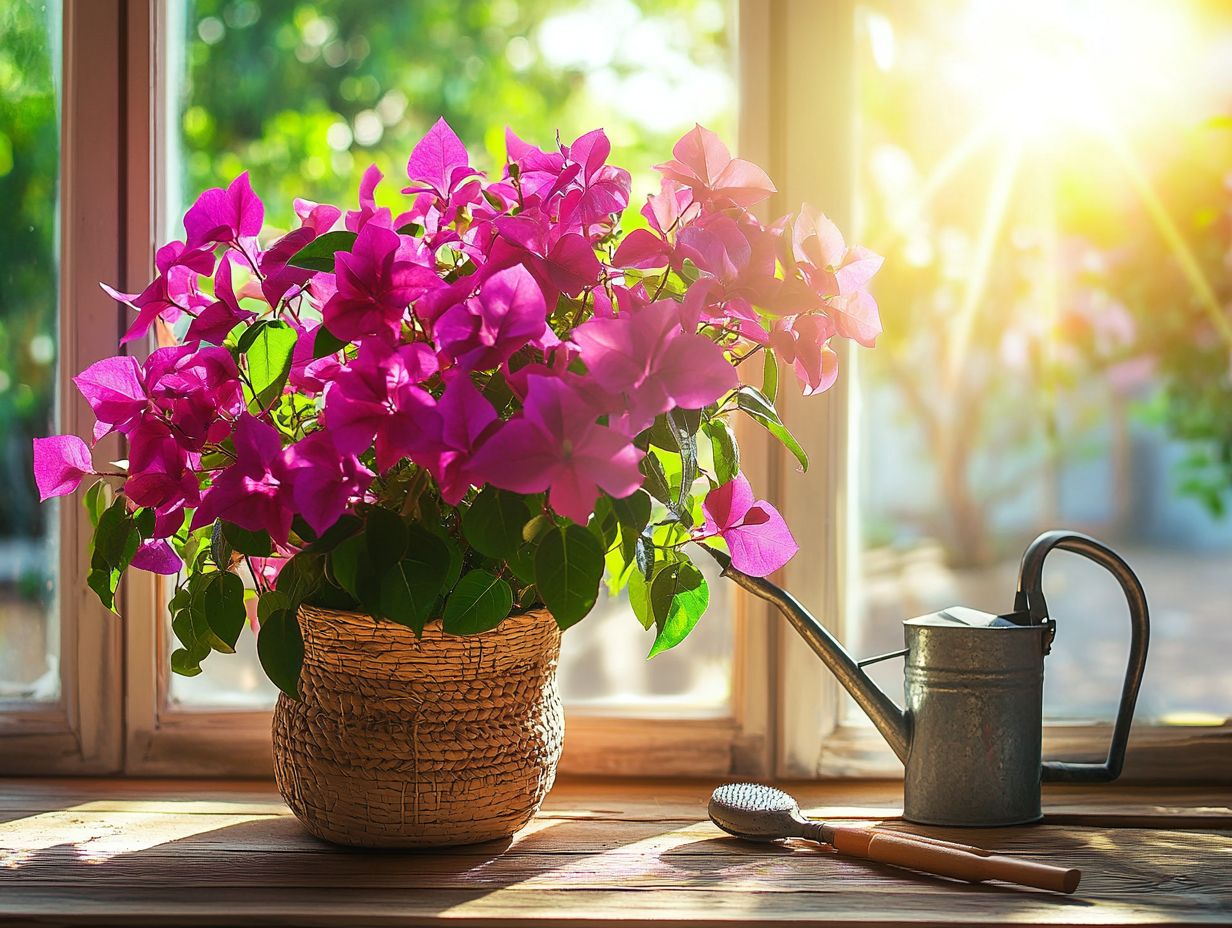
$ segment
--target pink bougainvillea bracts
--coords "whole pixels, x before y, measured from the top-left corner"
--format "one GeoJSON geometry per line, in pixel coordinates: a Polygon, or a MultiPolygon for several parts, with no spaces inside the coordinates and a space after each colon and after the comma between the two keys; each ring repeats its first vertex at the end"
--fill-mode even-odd
{"type": "Polygon", "coordinates": [[[755,499],[749,481],[741,474],[737,474],[733,479],[711,491],[703,501],[704,526],[694,537],[697,541],[718,536],[728,545],[733,567],[751,576],[765,577],[782,567],[797,551],[798,547],[781,514],[769,502],[755,499]]]}
{"type": "Polygon", "coordinates": [[[104,288],[134,314],[121,342],[155,349],[99,360],[74,379],[97,419],[89,439],[124,442],[128,457],[97,469],[86,441],[72,434],[35,440],[34,473],[43,499],[72,493],[90,478],[84,501],[95,528],[89,583],[109,607],[127,568],[175,575],[173,669],[191,675],[212,650],[231,650],[240,631],[237,573],[257,591],[261,659],[275,684],[295,695],[300,650],[295,611],[303,602],[356,610],[415,629],[441,616],[447,632],[472,633],[494,627],[510,612],[545,605],[565,629],[591,610],[605,568],[616,591],[635,575],[655,594],[634,605],[656,636],[651,654],[676,645],[708,601],[689,551],[726,548],[734,568],[760,578],[782,567],[797,549],[784,518],[741,475],[729,417],[746,415],[808,464],[775,408],[780,362],[793,368],[805,395],[824,392],[839,374],[835,338],[872,347],[881,328],[870,282],[882,259],[846,241],[831,221],[810,206],[767,225],[749,210],[777,192],[764,170],[733,155],[715,134],[697,125],[660,166],[661,186],[634,212],[629,172],[611,162],[612,146],[602,129],[542,149],[508,131],[506,164],[494,177],[482,172],[443,118],[413,147],[403,184],[388,184],[374,165],[365,172],[354,204],[332,205],[297,198],[292,216],[268,217],[246,174],[201,194],[184,216],[184,236],[156,251],[153,280],[133,294],[104,288]]]}

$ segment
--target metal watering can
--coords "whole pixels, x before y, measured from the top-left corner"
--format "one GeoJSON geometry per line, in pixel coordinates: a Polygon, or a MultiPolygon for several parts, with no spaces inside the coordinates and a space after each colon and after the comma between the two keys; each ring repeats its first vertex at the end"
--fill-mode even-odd
{"type": "Polygon", "coordinates": [[[1041,819],[1041,782],[1109,782],[1120,776],[1134,710],[1145,666],[1149,634],[1148,606],[1142,586],[1128,565],[1106,545],[1081,533],[1054,531],[1041,535],[1027,548],[1021,563],[1013,611],[995,616],[960,606],[905,621],[906,650],[858,662],[795,598],[774,584],[733,570],[726,555],[713,551],[728,577],[753,594],[777,606],[866,713],[905,766],[904,818],[915,823],[949,826],[1001,826],[1033,822],[1041,819]],[[1110,570],[1128,599],[1131,627],[1129,661],[1107,759],[1102,763],[1042,762],[1042,702],[1043,664],[1056,632],[1040,585],[1046,554],[1057,548],[1080,554],[1110,570]],[[861,669],[869,663],[905,655],[905,708],[901,709],[861,669]]]}

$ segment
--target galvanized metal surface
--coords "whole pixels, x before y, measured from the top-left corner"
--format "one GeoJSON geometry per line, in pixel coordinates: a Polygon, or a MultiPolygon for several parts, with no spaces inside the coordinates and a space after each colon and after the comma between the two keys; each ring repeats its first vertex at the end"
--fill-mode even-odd
{"type": "Polygon", "coordinates": [[[1126,563],[1099,541],[1078,533],[1059,531],[1040,535],[1027,550],[1022,561],[1014,611],[997,617],[959,606],[906,622],[905,709],[901,709],[871,681],[859,662],[790,594],[765,579],[752,577],[732,568],[728,555],[708,549],[728,577],[753,594],[776,605],[869,717],[905,766],[904,818],[924,824],[959,826],[991,826],[1019,824],[1039,820],[1041,780],[1108,782],[1120,774],[1145,664],[1149,634],[1148,606],[1142,586],[1126,563]],[[1107,760],[1103,763],[1041,762],[1043,664],[1055,632],[1042,590],[1042,568],[1047,554],[1054,549],[1068,550],[1093,560],[1111,572],[1126,594],[1132,627],[1129,661],[1107,760]]]}
{"type": "Polygon", "coordinates": [[[945,622],[946,612],[904,622],[908,654],[905,672],[906,712],[913,726],[904,779],[904,818],[921,824],[995,826],[1027,823],[1040,819],[1043,664],[1047,627],[945,622]]]}

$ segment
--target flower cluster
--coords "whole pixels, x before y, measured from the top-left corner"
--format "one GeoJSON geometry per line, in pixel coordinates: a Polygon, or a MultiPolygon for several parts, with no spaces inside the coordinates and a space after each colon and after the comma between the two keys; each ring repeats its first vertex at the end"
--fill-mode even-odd
{"type": "Polygon", "coordinates": [[[246,174],[201,195],[184,216],[184,238],[157,251],[155,280],[138,294],[106,290],[136,313],[121,342],[141,344],[155,331],[162,345],[141,363],[129,354],[97,362],[74,380],[97,417],[93,440],[118,431],[127,442],[128,460],[97,472],[82,438],[61,435],[35,441],[35,475],[43,498],[71,493],[91,474],[99,474],[85,498],[95,529],[90,584],[111,608],[121,575],[131,566],[176,576],[174,668],[192,674],[211,650],[232,650],[245,621],[245,576],[257,592],[258,647],[270,678],[293,694],[302,648],[294,612],[303,601],[355,609],[420,630],[433,617],[459,635],[491,629],[510,612],[545,605],[565,628],[591,611],[605,570],[613,591],[628,585],[635,614],[657,634],[652,654],[681,641],[704,611],[709,592],[684,547],[689,542],[729,551],[733,568],[764,577],[791,558],[797,546],[775,507],[756,499],[741,471],[730,415],[745,413],[808,463],[774,408],[780,361],[793,366],[806,395],[826,390],[837,376],[836,335],[871,347],[881,327],[868,284],[882,259],[845,241],[833,223],[809,207],[767,226],[749,210],[776,192],[763,170],[731,155],[716,135],[698,126],[679,140],[640,216],[627,215],[631,175],[608,161],[611,145],[601,129],[543,151],[507,132],[507,159],[500,179],[485,179],[443,119],[413,149],[399,212],[376,203],[382,172],[368,168],[353,211],[297,199],[295,229],[272,236],[246,174]],[[741,366],[758,354],[761,387],[745,383],[741,366]]]}

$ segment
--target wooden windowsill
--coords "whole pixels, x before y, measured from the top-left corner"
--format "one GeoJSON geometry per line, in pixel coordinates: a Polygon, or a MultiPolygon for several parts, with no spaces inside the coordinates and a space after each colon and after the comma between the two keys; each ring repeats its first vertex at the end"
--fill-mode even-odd
{"type": "MultiPolygon", "coordinates": [[[[971,886],[838,857],[814,846],[753,846],[724,837],[705,817],[711,782],[569,781],[558,784],[537,819],[511,842],[416,853],[366,853],[334,848],[307,836],[266,782],[0,779],[0,924],[215,925],[539,925],[568,926],[622,924],[761,925],[780,921],[803,925],[1010,923],[1017,925],[1226,923],[1232,918],[1232,801],[1227,788],[1050,788],[1046,794],[1047,821],[1039,826],[963,831],[914,827],[890,821],[886,824],[1084,869],[1079,892],[1069,897],[995,884],[971,886]]],[[[830,819],[885,821],[896,816],[900,783],[834,782],[790,786],[810,814],[830,819]]]]}

